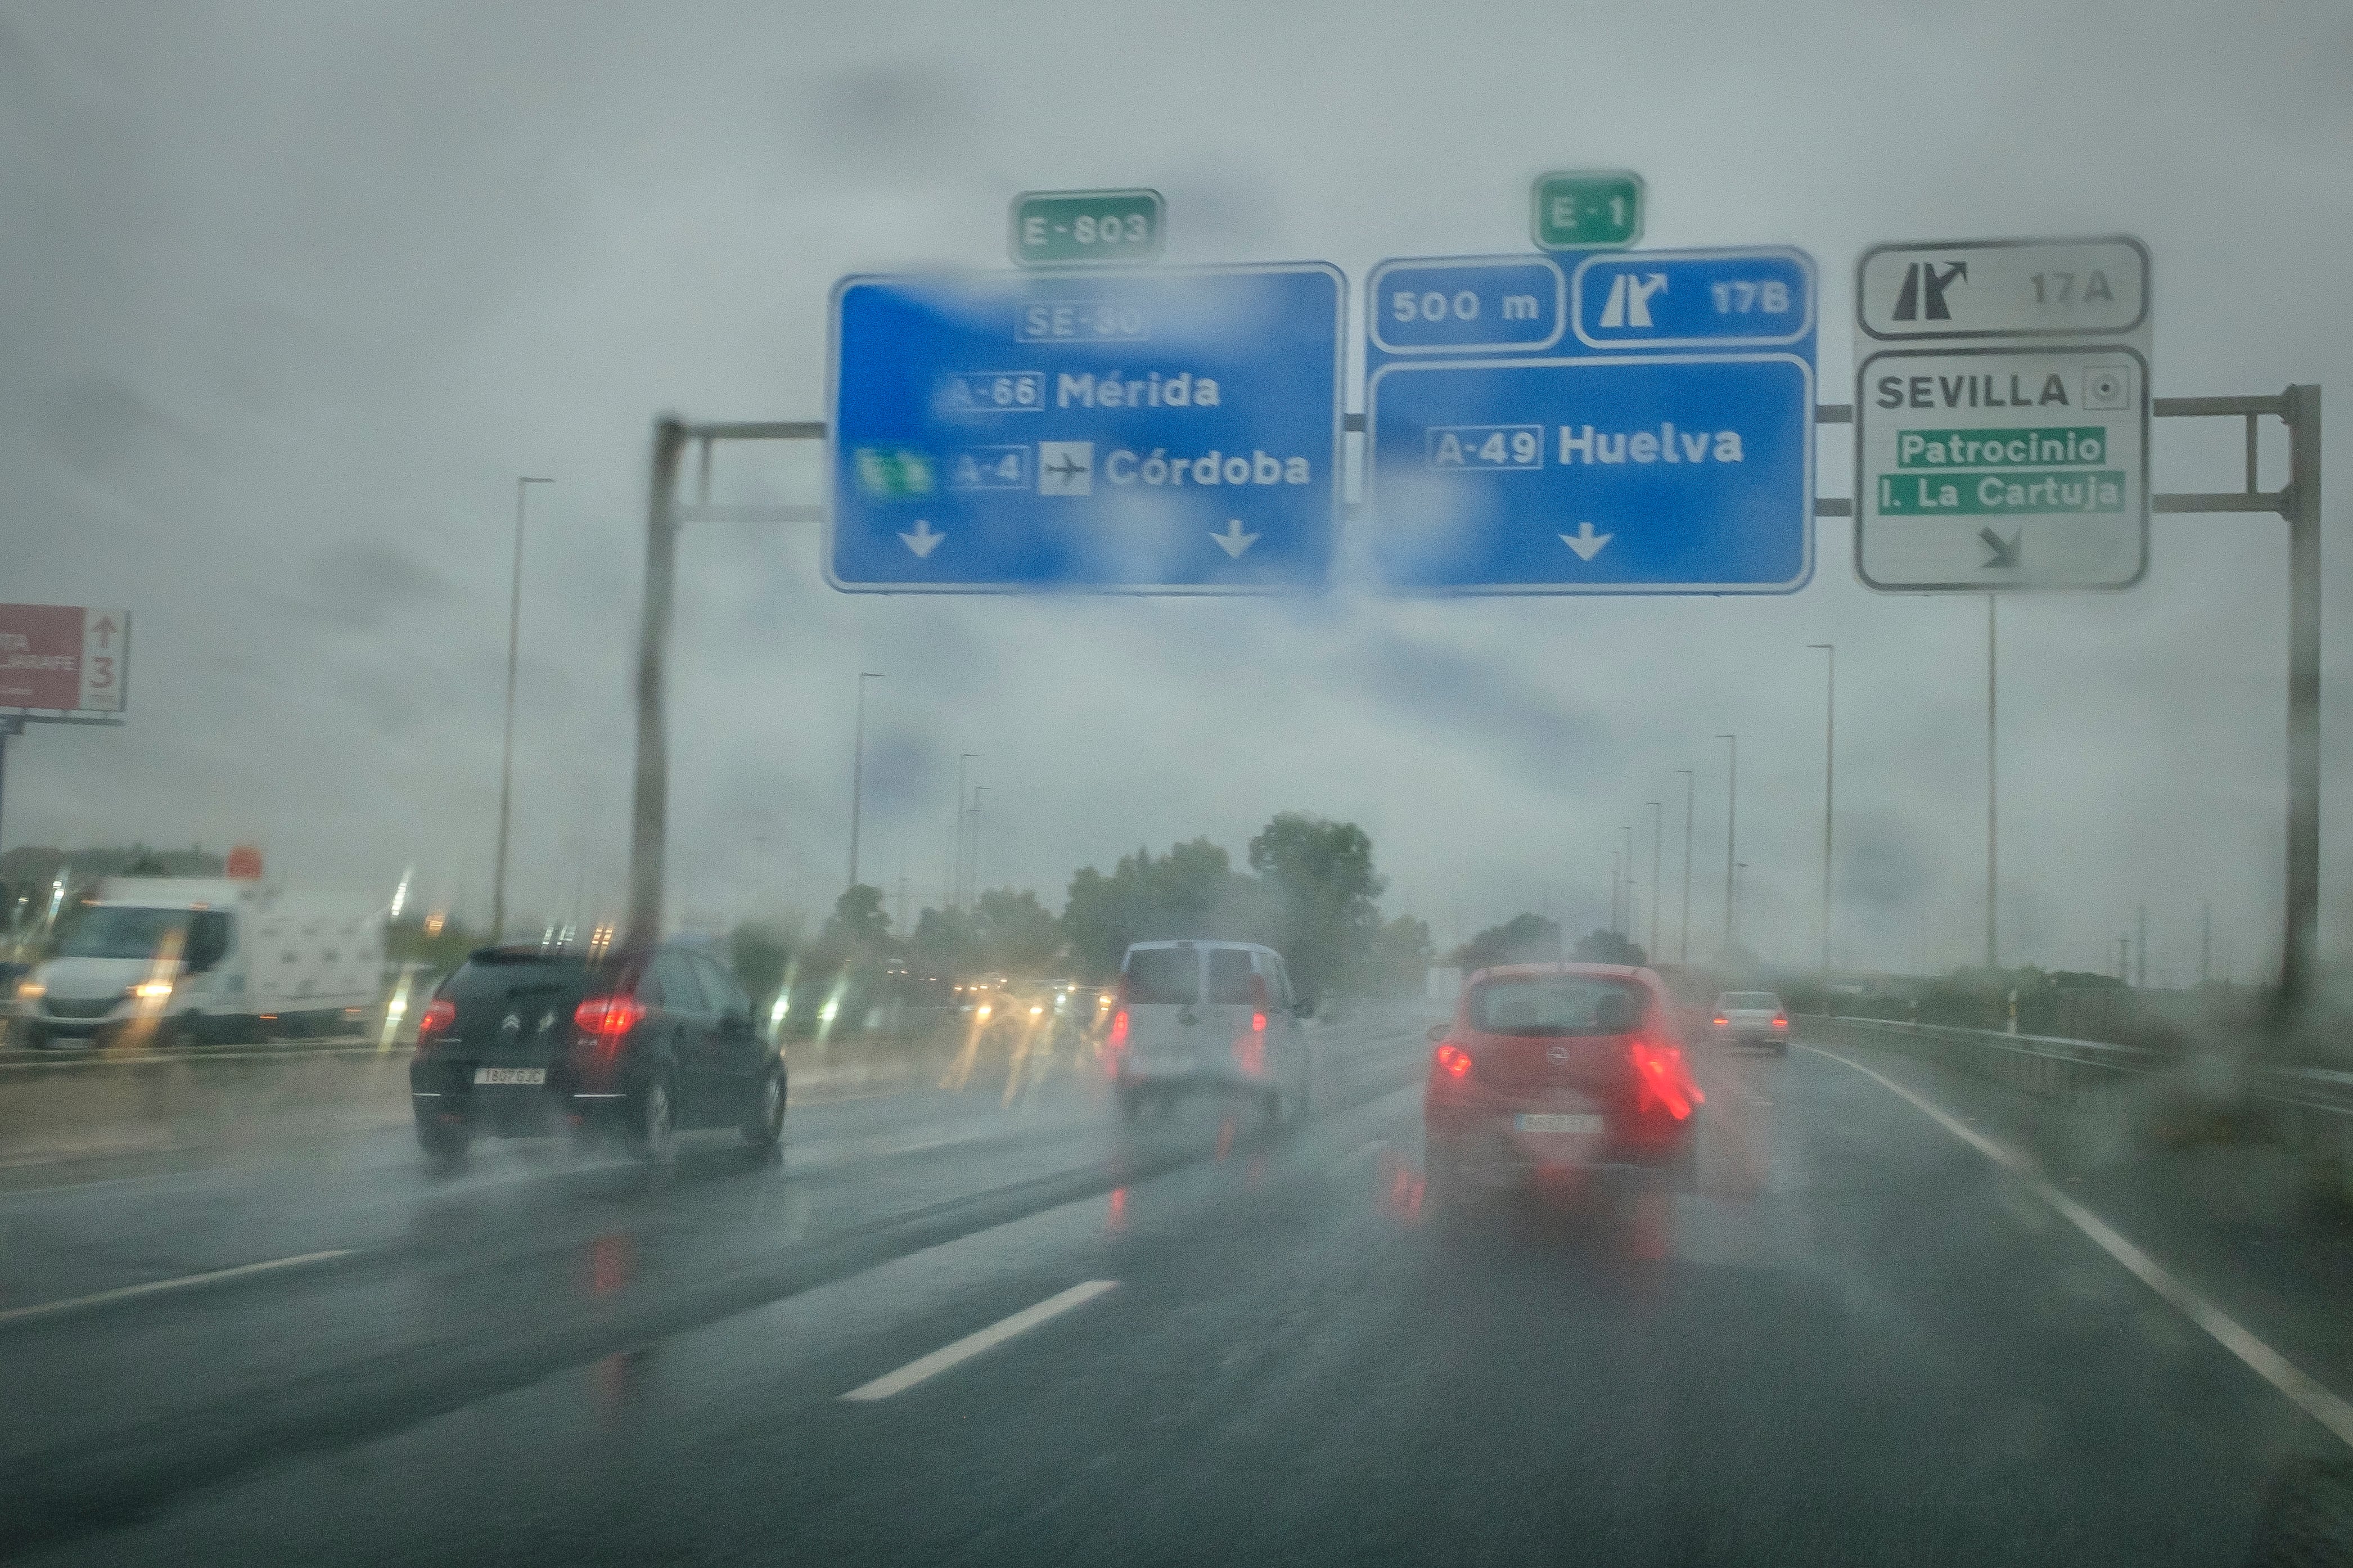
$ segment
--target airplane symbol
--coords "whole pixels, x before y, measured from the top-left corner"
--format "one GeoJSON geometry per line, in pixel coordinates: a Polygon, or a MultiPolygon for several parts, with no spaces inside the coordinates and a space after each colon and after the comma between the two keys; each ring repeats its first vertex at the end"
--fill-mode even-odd
{"type": "Polygon", "coordinates": [[[1038,445],[1039,494],[1050,496],[1082,497],[1092,494],[1092,442],[1042,441],[1038,445]]]}

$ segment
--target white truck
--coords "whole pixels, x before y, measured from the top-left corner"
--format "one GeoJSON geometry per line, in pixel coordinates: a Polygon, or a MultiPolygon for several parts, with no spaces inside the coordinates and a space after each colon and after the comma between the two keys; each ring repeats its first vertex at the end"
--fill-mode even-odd
{"type": "Polygon", "coordinates": [[[47,957],[19,982],[15,1001],[17,1039],[35,1045],[145,1036],[159,1044],[224,1041],[358,1030],[382,998],[385,910],[365,896],[301,892],[254,879],[110,878],[60,921],[47,957]]]}

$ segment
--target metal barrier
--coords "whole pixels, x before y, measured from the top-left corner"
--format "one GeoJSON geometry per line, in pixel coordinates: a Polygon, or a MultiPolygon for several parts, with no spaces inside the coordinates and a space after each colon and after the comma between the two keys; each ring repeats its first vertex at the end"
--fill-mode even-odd
{"type": "Polygon", "coordinates": [[[2353,1203],[2353,1072],[2188,1055],[2179,1056],[2116,1044],[1966,1028],[1815,1015],[1798,1017],[1803,1033],[1824,1043],[1890,1049],[2053,1100],[2144,1086],[2152,1103],[2166,1100],[2239,1113],[2258,1123],[2268,1136],[2313,1160],[2323,1182],[2346,1203],[2353,1203]]]}

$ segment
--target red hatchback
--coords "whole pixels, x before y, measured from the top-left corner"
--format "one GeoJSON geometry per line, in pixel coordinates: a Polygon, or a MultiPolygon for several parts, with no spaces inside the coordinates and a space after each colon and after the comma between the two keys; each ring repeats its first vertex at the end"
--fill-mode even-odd
{"type": "Polygon", "coordinates": [[[1674,1024],[1675,1002],[1662,982],[1650,970],[1617,965],[1562,963],[1501,967],[1477,972],[1466,982],[1454,1022],[1430,1030],[1436,1042],[1425,1093],[1425,1170],[1428,1201],[1439,1205],[1540,1176],[1574,1178],[1615,1168],[1657,1171],[1688,1181],[1695,1161],[1695,1123],[1704,1096],[1687,1067],[1674,1024]]]}

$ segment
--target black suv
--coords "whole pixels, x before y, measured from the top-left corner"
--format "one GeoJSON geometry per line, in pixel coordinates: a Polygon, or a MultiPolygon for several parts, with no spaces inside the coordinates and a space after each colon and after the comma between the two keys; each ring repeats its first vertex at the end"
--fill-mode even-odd
{"type": "Polygon", "coordinates": [[[783,1053],[755,1029],[750,1002],[717,962],[691,947],[664,945],[592,958],[575,952],[516,946],[480,949],[439,985],[421,1017],[410,1075],[418,1137],[428,1156],[455,1162],[476,1135],[535,1136],[567,1128],[579,1136],[617,1133],[655,1162],[670,1159],[676,1131],[701,1127],[733,1126],[754,1147],[772,1148],[781,1138],[787,1078],[783,1053]]]}

